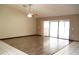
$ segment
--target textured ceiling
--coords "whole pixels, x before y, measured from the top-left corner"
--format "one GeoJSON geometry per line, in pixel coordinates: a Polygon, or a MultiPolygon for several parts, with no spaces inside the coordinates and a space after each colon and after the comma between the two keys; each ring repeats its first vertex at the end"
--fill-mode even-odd
{"type": "MultiPolygon", "coordinates": [[[[31,9],[32,13],[35,13],[39,15],[38,17],[44,17],[53,16],[66,15],[79,14],[79,5],[77,4],[32,4],[31,9]]],[[[27,14],[28,7],[26,3],[26,7],[22,7],[24,6],[22,5],[18,4],[20,5],[7,5],[12,7],[23,12],[26,12],[27,14]]]]}

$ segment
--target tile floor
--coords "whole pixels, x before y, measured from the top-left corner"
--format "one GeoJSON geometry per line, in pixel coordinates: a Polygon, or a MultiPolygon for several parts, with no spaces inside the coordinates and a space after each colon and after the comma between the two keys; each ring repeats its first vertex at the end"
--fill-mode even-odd
{"type": "Polygon", "coordinates": [[[79,42],[72,42],[72,43],[68,45],[64,48],[53,55],[79,55],[79,42]]]}
{"type": "Polygon", "coordinates": [[[51,55],[57,52],[69,44],[71,42],[69,40],[61,39],[51,37],[37,36],[31,36],[27,37],[23,37],[19,38],[7,39],[1,40],[4,42],[22,51],[26,53],[26,54],[33,55],[51,55]]]}
{"type": "Polygon", "coordinates": [[[25,53],[9,45],[5,43],[0,40],[0,55],[29,55],[25,53]]]}

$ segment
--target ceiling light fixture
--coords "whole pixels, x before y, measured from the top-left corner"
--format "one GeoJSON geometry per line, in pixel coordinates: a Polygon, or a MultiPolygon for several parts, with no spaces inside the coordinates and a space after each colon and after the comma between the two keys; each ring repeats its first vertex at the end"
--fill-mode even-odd
{"type": "Polygon", "coordinates": [[[33,16],[31,12],[31,4],[29,4],[28,7],[28,12],[27,17],[32,18],[30,17],[34,17],[33,16]]]}
{"type": "Polygon", "coordinates": [[[28,9],[26,13],[26,16],[29,18],[40,16],[36,13],[32,13],[31,10],[32,12],[31,8],[32,4],[25,5],[24,3],[23,7],[26,7],[24,8],[29,7],[26,9],[28,9]]]}

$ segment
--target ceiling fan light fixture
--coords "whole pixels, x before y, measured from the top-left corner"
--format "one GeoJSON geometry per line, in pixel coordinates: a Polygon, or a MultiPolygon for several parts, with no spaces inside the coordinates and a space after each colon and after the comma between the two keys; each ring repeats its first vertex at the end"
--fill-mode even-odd
{"type": "Polygon", "coordinates": [[[31,18],[33,16],[31,15],[33,14],[29,13],[28,12],[27,17],[31,18]]]}
{"type": "Polygon", "coordinates": [[[38,16],[38,14],[32,13],[31,7],[32,5],[31,4],[25,5],[24,3],[23,7],[27,7],[27,12],[25,13],[28,18],[32,18],[33,17],[38,16]]]}

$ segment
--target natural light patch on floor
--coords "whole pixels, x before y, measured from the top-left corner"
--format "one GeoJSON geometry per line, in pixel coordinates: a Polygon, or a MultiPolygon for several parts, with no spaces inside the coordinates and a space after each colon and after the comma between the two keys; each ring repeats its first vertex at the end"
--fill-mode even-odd
{"type": "Polygon", "coordinates": [[[45,39],[45,37],[43,42],[44,42],[44,52],[49,54],[50,55],[51,55],[57,52],[66,46],[70,44],[70,41],[68,40],[56,38],[51,37],[47,37],[49,39],[45,39]]]}
{"type": "Polygon", "coordinates": [[[73,42],[61,50],[54,54],[55,55],[79,55],[79,42],[73,42]]]}

